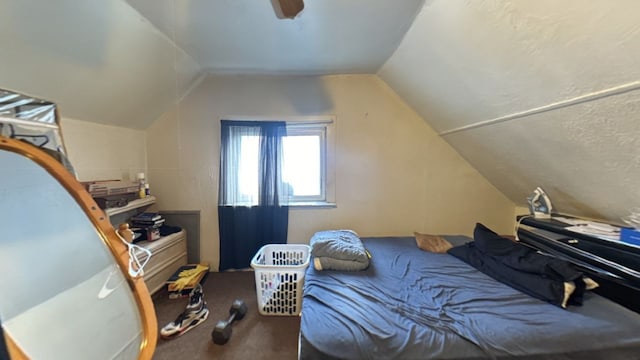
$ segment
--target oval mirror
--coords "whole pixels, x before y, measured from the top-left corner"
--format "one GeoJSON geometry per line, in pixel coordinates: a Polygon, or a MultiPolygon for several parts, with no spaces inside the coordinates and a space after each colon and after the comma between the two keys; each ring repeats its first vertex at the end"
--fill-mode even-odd
{"type": "Polygon", "coordinates": [[[36,147],[19,140],[0,137],[0,266],[0,317],[8,354],[13,359],[150,359],[155,348],[157,336],[157,322],[149,293],[141,277],[133,278],[128,274],[129,260],[129,248],[118,238],[108,219],[81,185],[60,163],[36,147]]]}

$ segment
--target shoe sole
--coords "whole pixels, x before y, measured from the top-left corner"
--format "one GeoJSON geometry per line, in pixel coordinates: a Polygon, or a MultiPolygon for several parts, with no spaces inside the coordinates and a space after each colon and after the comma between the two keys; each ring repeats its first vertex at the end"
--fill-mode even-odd
{"type": "Polygon", "coordinates": [[[209,310],[205,309],[206,311],[204,316],[198,319],[193,320],[191,323],[182,330],[172,334],[166,335],[160,334],[163,339],[173,339],[182,335],[197,326],[203,322],[207,319],[209,314],[209,310]]]}

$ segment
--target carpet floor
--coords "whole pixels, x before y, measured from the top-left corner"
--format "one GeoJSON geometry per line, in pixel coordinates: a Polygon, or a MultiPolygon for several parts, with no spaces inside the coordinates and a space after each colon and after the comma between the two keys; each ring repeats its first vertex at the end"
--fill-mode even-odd
{"type": "MultiPolygon", "coordinates": [[[[253,271],[234,272],[209,273],[203,284],[204,297],[210,312],[206,321],[175,339],[165,340],[159,337],[153,360],[198,359],[297,359],[298,336],[301,319],[297,316],[269,316],[259,315],[255,287],[255,276],[253,271]],[[229,309],[234,299],[242,299],[248,305],[248,311],[244,318],[232,324],[232,336],[226,345],[217,345],[212,342],[211,334],[218,320],[226,320],[229,316],[229,309]]],[[[159,329],[175,319],[185,308],[189,298],[177,299],[169,299],[166,290],[162,290],[153,295],[159,329]]]]}

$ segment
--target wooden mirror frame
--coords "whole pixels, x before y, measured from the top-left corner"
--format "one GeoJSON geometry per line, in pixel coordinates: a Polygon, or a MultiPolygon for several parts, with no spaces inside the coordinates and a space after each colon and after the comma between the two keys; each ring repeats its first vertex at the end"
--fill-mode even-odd
{"type": "MultiPolygon", "coordinates": [[[[62,185],[75,200],[94,226],[100,238],[111,252],[130,288],[136,301],[141,319],[142,339],[138,359],[144,360],[152,358],[157,342],[157,320],[151,297],[142,277],[133,278],[128,274],[129,258],[127,246],[121,242],[108,218],[95,202],[91,196],[77,180],[67,170],[64,166],[48,154],[36,147],[25,142],[0,136],[0,150],[13,152],[28,158],[36,163],[45,170],[62,185]]],[[[8,333],[4,331],[8,351],[12,360],[21,359],[29,359],[25,352],[18,346],[8,333]]]]}

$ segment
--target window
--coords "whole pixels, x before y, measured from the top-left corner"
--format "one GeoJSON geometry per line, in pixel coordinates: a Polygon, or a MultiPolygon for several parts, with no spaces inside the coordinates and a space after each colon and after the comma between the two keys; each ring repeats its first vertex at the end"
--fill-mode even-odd
{"type": "MultiPolygon", "coordinates": [[[[286,121],[286,136],[282,138],[282,179],[283,187],[281,195],[285,197],[290,206],[333,206],[333,182],[327,180],[333,178],[331,161],[333,121],[325,119],[320,121],[316,120],[304,121],[286,121]]],[[[234,135],[239,141],[239,156],[232,161],[237,165],[236,192],[237,204],[248,206],[257,205],[258,193],[259,153],[259,136],[249,132],[240,132],[234,135]]]]}
{"type": "Polygon", "coordinates": [[[325,155],[326,151],[326,125],[291,125],[287,124],[287,135],[283,140],[283,179],[288,189],[288,199],[290,204],[305,202],[326,202],[326,197],[325,183],[326,163],[325,155]]]}

